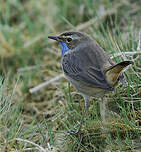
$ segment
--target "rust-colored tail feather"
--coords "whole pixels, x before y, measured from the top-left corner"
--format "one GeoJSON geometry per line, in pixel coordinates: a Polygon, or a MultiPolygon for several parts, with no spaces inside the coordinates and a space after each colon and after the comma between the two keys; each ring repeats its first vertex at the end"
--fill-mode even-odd
{"type": "Polygon", "coordinates": [[[131,61],[125,61],[121,62],[113,66],[112,66],[107,70],[106,71],[106,75],[105,73],[106,79],[109,85],[113,86],[113,87],[117,84],[120,73],[124,68],[131,64],[133,64],[133,62],[131,61]]]}

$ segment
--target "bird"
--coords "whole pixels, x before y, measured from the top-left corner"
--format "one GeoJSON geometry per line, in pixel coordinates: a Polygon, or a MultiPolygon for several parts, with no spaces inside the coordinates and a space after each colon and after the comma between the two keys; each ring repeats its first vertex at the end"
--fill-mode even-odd
{"type": "MultiPolygon", "coordinates": [[[[60,43],[62,49],[61,54],[61,61],[62,69],[64,73],[65,76],[69,81],[78,91],[83,97],[84,99],[84,111],[81,118],[79,127],[77,130],[71,131],[69,132],[72,134],[78,134],[80,131],[88,110],[90,102],[90,97],[98,97],[102,99],[102,102],[104,97],[108,92],[110,92],[114,91],[119,81],[123,84],[126,84],[126,80],[123,74],[123,69],[127,67],[129,65],[134,63],[131,61],[123,61],[119,63],[115,63],[106,53],[104,49],[98,44],[96,40],[92,39],[90,36],[85,33],[77,31],[68,31],[56,36],[48,36],[49,39],[55,40],[60,43]]],[[[105,111],[104,110],[105,106],[103,101],[99,108],[103,108],[99,111],[101,111],[101,116],[103,120],[104,122],[105,120],[104,115],[105,111]]]]}

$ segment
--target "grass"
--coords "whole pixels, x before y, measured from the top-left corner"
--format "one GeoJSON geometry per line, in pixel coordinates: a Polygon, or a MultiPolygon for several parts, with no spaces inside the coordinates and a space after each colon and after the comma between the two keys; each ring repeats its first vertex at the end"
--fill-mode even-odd
{"type": "Polygon", "coordinates": [[[16,0],[12,1],[8,0],[6,1],[2,0],[0,7],[0,74],[1,72],[0,85],[0,151],[52,151],[74,152],[79,151],[84,152],[123,151],[141,151],[140,139],[141,129],[141,97],[140,90],[141,82],[140,67],[141,63],[139,55],[122,56],[114,57],[114,61],[118,62],[124,60],[134,60],[134,65],[129,68],[125,73],[126,78],[128,82],[128,86],[124,87],[119,84],[115,92],[107,95],[108,105],[106,131],[105,135],[102,131],[103,126],[100,119],[99,104],[100,99],[91,99],[91,105],[81,133],[77,136],[72,136],[67,134],[68,130],[77,128],[83,111],[83,99],[69,83],[65,79],[61,79],[34,94],[29,94],[29,89],[37,85],[46,79],[48,80],[62,73],[60,62],[60,48],[55,44],[48,41],[48,35],[52,35],[60,33],[69,29],[75,29],[75,27],[88,21],[92,18],[97,19],[94,23],[82,30],[95,38],[110,56],[123,52],[132,52],[137,50],[137,43],[138,33],[140,26],[140,18],[141,14],[139,1],[120,1],[110,0],[106,1],[102,0],[98,1],[85,0],[71,1],[59,0],[45,1],[43,0],[39,1],[29,0],[31,1],[16,0]],[[117,10],[101,18],[106,12],[113,9],[117,10]]]}

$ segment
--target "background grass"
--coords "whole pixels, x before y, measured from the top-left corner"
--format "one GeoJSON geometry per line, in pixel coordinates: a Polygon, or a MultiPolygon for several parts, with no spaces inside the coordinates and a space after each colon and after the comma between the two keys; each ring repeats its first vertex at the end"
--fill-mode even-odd
{"type": "Polygon", "coordinates": [[[124,151],[141,151],[141,86],[141,70],[140,68],[141,64],[140,55],[137,54],[128,56],[121,55],[113,58],[117,62],[128,59],[136,62],[126,72],[126,78],[129,86],[125,87],[119,85],[115,92],[111,93],[107,97],[108,104],[106,133],[101,132],[103,127],[101,123],[99,111],[99,103],[100,99],[91,99],[91,105],[80,135],[76,136],[67,135],[67,131],[71,129],[77,128],[83,111],[83,99],[69,83],[64,78],[33,94],[29,94],[29,89],[46,80],[48,80],[62,73],[60,62],[60,47],[47,39],[48,35],[55,35],[67,30],[75,30],[80,29],[95,38],[111,57],[120,52],[135,52],[137,48],[138,33],[141,26],[141,2],[137,0],[122,0],[118,1],[114,0],[97,0],[73,0],[69,1],[61,0],[42,0],[38,1],[32,0],[1,0],[0,9],[0,74],[1,72],[0,85],[0,151],[50,151],[55,152],[59,151],[68,152],[79,151],[83,152],[124,151]]]}

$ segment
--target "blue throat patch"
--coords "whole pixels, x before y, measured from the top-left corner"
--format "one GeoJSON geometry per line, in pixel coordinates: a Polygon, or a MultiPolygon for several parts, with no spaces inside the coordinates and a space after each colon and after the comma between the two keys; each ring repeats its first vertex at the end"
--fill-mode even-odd
{"type": "Polygon", "coordinates": [[[62,42],[58,42],[61,44],[62,50],[62,55],[69,50],[68,45],[67,47],[66,43],[62,42]]]}

